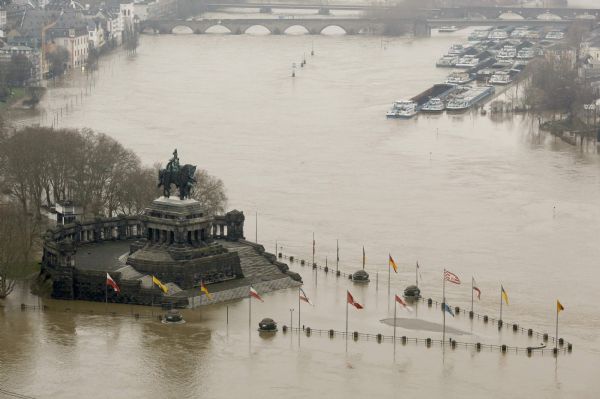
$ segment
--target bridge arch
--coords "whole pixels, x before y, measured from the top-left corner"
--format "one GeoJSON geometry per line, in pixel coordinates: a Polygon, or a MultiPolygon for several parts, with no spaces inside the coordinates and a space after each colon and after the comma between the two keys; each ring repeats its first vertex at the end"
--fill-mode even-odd
{"type": "Polygon", "coordinates": [[[206,28],[203,33],[210,34],[229,34],[233,33],[232,29],[231,29],[225,25],[221,24],[215,24],[206,28]]]}
{"type": "Polygon", "coordinates": [[[561,20],[563,19],[559,16],[548,11],[538,15],[536,18],[536,19],[541,20],[561,20]]]}
{"type": "Polygon", "coordinates": [[[322,27],[318,28],[317,32],[318,34],[335,36],[336,35],[344,35],[348,34],[348,29],[340,25],[333,23],[322,27]]]}
{"type": "Polygon", "coordinates": [[[298,24],[294,24],[289,26],[284,29],[282,33],[284,34],[293,35],[303,35],[308,34],[310,33],[309,29],[302,25],[298,24]]]}
{"type": "Polygon", "coordinates": [[[182,24],[183,25],[177,25],[172,28],[171,31],[172,34],[180,34],[178,35],[192,34],[195,32],[194,31],[190,26],[182,24]]]}
{"type": "Polygon", "coordinates": [[[267,26],[260,24],[256,24],[248,27],[244,29],[243,33],[246,34],[259,36],[271,34],[274,33],[267,26]]]}
{"type": "Polygon", "coordinates": [[[503,13],[498,16],[498,19],[507,20],[521,20],[525,19],[523,16],[515,12],[511,11],[508,11],[503,13]]]}

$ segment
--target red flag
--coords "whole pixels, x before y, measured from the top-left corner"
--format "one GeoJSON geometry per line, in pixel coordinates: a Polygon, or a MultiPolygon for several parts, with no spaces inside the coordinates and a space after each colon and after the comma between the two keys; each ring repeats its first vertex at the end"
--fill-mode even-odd
{"type": "Polygon", "coordinates": [[[347,292],[347,303],[353,306],[357,309],[363,309],[363,306],[359,303],[355,301],[352,295],[348,290],[347,292]]]}
{"type": "Polygon", "coordinates": [[[257,292],[257,291],[250,287],[250,296],[251,296],[261,301],[261,302],[265,302],[264,301],[257,292]]]}
{"type": "Polygon", "coordinates": [[[120,289],[116,282],[113,280],[111,276],[107,273],[106,276],[106,285],[107,285],[113,288],[113,289],[116,293],[120,293],[120,289]]]}
{"type": "Polygon", "coordinates": [[[395,301],[402,305],[405,308],[409,311],[412,311],[412,308],[409,306],[407,304],[402,298],[397,295],[395,295],[395,301]]]}

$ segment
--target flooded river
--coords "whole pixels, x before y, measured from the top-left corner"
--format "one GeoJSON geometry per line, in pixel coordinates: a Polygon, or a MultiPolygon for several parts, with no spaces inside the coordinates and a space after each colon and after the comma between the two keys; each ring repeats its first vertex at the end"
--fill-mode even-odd
{"type": "MultiPolygon", "coordinates": [[[[387,294],[387,256],[392,253],[401,271],[391,279],[392,294],[414,281],[414,262],[421,264],[423,296],[441,299],[443,267],[462,278],[463,285],[447,287],[448,302],[453,306],[470,307],[470,278],[474,276],[483,294],[475,310],[497,318],[501,283],[509,294],[510,305],[504,307],[503,320],[554,334],[555,302],[559,297],[566,309],[561,315],[560,335],[574,344],[573,353],[560,357],[514,354],[398,344],[394,361],[391,342],[350,341],[346,353],[344,338],[277,333],[274,337],[260,337],[254,329],[262,317],[273,317],[280,325],[299,322],[296,290],[265,294],[265,303],[253,303],[252,332],[248,331],[248,300],[229,304],[229,325],[225,305],[184,312],[187,324],[166,326],[152,318],[132,318],[132,311],[150,315],[148,308],[45,300],[50,312],[20,311],[20,303],[39,303],[23,286],[0,307],[0,387],[38,398],[126,397],[133,398],[409,397],[595,398],[599,391],[600,352],[598,294],[600,247],[600,159],[594,144],[576,148],[537,130],[536,123],[522,116],[504,119],[476,114],[420,116],[410,120],[386,120],[385,113],[393,100],[412,96],[443,79],[449,71],[435,68],[435,61],[454,42],[465,40],[467,33],[463,32],[424,39],[336,36],[171,35],[143,37],[137,55],[115,54],[105,58],[92,79],[84,75],[50,90],[42,105],[47,112],[37,115],[14,113],[19,123],[57,123],[62,127],[89,127],[109,134],[137,152],[146,164],[166,161],[176,146],[182,162],[194,163],[225,180],[230,206],[246,212],[245,236],[254,241],[256,219],[259,242],[273,252],[276,240],[284,253],[309,259],[315,231],[317,262],[333,264],[337,238],[340,243],[340,268],[351,272],[359,268],[364,244],[371,284],[354,287],[350,281],[292,265],[305,279],[304,289],[316,306],[303,305],[301,324],[319,329],[344,330],[346,288],[365,305],[365,310],[350,310],[350,331],[392,334],[392,326],[380,321],[394,316],[387,294]],[[292,64],[299,64],[305,55],[308,63],[291,78],[292,64]],[[67,103],[70,109],[54,119],[67,103]],[[118,315],[104,317],[106,309],[118,315]]],[[[447,320],[460,341],[535,347],[540,340],[459,316],[447,320]]],[[[414,313],[399,312],[398,316],[440,324],[442,313],[421,304],[414,313]]],[[[418,329],[419,323],[410,323],[410,328],[398,328],[398,336],[442,338],[438,328],[418,329]]]]}

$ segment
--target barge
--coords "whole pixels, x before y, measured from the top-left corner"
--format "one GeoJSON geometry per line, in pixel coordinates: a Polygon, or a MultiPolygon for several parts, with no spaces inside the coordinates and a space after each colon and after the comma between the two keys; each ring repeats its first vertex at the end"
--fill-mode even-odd
{"type": "Polygon", "coordinates": [[[462,112],[481,102],[488,97],[493,95],[495,91],[494,86],[478,86],[476,87],[471,87],[469,90],[454,97],[447,103],[446,107],[447,111],[462,112]]]}

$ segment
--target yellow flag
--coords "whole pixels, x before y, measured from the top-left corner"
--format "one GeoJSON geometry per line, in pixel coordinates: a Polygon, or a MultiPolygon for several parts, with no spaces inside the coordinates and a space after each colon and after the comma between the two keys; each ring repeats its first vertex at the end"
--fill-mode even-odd
{"type": "Polygon", "coordinates": [[[157,285],[164,293],[167,293],[168,291],[168,287],[163,284],[159,279],[154,276],[152,276],[152,280],[153,284],[157,285]]]}
{"type": "Polygon", "coordinates": [[[396,274],[397,272],[398,274],[398,268],[394,260],[391,256],[391,254],[389,254],[389,266],[392,267],[396,274]]]}
{"type": "Polygon", "coordinates": [[[509,303],[508,296],[505,290],[504,289],[502,285],[501,288],[501,292],[502,298],[508,306],[509,303]]]}
{"type": "Polygon", "coordinates": [[[204,284],[203,280],[202,282],[201,280],[201,289],[200,287],[201,292],[205,293],[208,298],[208,299],[212,300],[212,296],[204,284]]]}
{"type": "Polygon", "coordinates": [[[564,310],[564,306],[557,300],[557,312],[563,311],[564,310]]]}

